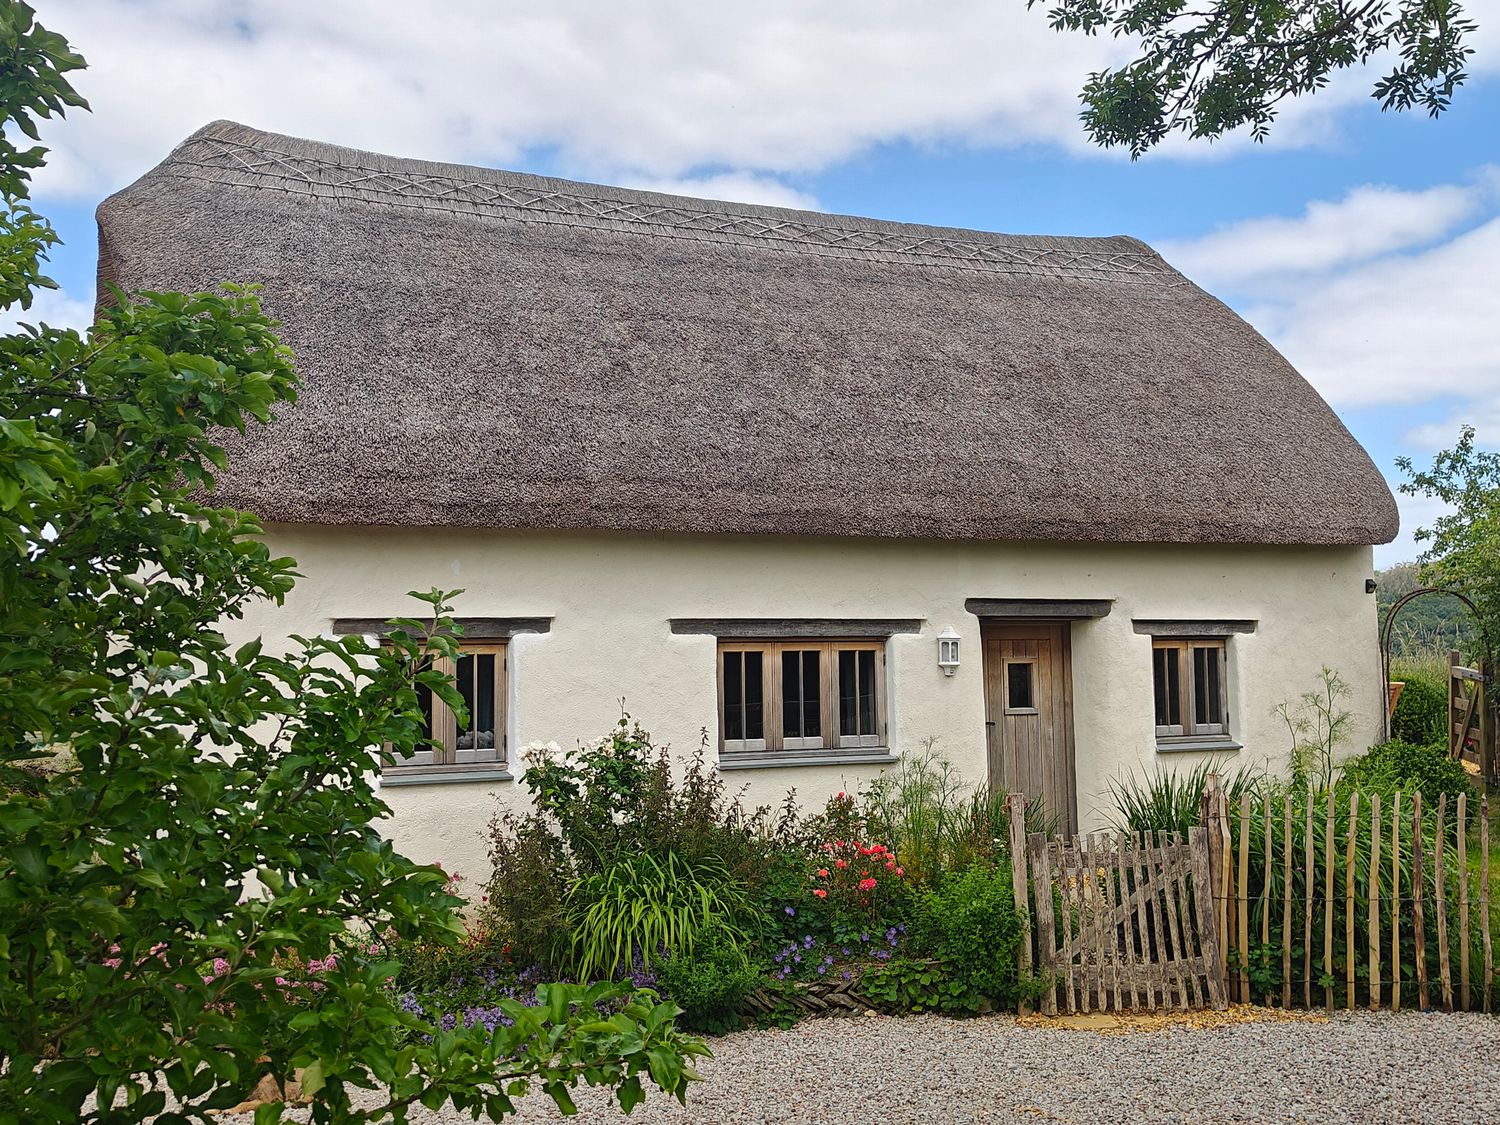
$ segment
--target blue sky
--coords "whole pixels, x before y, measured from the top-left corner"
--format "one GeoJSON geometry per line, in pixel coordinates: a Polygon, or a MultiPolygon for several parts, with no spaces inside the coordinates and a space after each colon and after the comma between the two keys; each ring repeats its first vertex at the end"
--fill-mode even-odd
{"type": "MultiPolygon", "coordinates": [[[[671,0],[617,6],[562,0],[544,7],[501,0],[460,0],[428,7],[384,1],[35,0],[42,22],[67,34],[92,65],[76,82],[95,110],[48,129],[55,160],[37,181],[37,199],[65,238],[51,269],[64,288],[38,307],[43,319],[78,323],[92,301],[97,201],[148,168],[198,125],[217,117],[356,147],[703,195],[1014,233],[1129,234],[1144,239],[1261,329],[1322,392],[1390,478],[1399,453],[1425,461],[1470,421],[1492,447],[1500,432],[1500,0],[1469,0],[1480,27],[1471,79],[1442,119],[1380,113],[1368,94],[1374,71],[1343,74],[1324,94],[1289,105],[1266,146],[1238,136],[1212,146],[1176,140],[1138,162],[1090,149],[1076,121],[1076,93],[1087,71],[1124,58],[1129,45],[1053,33],[1019,0],[836,0],[707,5],[671,0]]],[[[1433,510],[1403,500],[1403,536],[1376,559],[1379,564],[1413,556],[1410,534],[1433,510]]]]}

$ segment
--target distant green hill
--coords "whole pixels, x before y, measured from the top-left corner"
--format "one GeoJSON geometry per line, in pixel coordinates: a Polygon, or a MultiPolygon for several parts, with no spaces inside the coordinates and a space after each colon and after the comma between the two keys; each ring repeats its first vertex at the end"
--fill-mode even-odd
{"type": "MultiPolygon", "coordinates": [[[[1411,602],[1400,610],[1392,637],[1392,656],[1418,659],[1440,655],[1444,664],[1448,651],[1455,648],[1465,650],[1467,641],[1473,630],[1467,609],[1455,598],[1428,594],[1411,602]]],[[[1417,563],[1401,563],[1376,573],[1379,619],[1383,628],[1391,604],[1421,585],[1417,563]]]]}

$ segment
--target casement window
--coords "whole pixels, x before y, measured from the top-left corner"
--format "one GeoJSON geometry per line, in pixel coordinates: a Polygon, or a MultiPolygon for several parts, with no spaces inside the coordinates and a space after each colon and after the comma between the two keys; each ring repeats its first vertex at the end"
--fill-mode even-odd
{"type": "Polygon", "coordinates": [[[886,746],[884,642],[876,640],[798,638],[782,640],[722,640],[719,645],[720,754],[727,759],[788,752],[836,754],[886,746]]]}
{"type": "Polygon", "coordinates": [[[1226,674],[1226,642],[1221,638],[1154,638],[1152,648],[1155,722],[1156,735],[1159,742],[1190,739],[1229,739],[1226,674]]]}
{"type": "Polygon", "coordinates": [[[460,724],[457,714],[423,685],[416,688],[432,746],[418,747],[412,754],[396,758],[387,773],[473,770],[491,768],[505,761],[506,644],[494,642],[462,642],[457,660],[443,658],[435,662],[436,667],[452,677],[468,713],[468,722],[460,724]]]}

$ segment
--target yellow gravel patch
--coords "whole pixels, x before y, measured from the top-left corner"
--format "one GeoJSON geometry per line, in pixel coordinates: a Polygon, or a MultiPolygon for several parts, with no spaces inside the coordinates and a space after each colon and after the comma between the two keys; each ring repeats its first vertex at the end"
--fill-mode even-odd
{"type": "Polygon", "coordinates": [[[1239,1024],[1273,1022],[1327,1022],[1326,1014],[1240,1004],[1231,1006],[1225,1011],[1202,1010],[1165,1012],[1068,1014],[1049,1016],[1036,1014],[1017,1017],[1016,1026],[1037,1030],[1079,1030],[1114,1035],[1175,1029],[1210,1030],[1239,1024]]]}

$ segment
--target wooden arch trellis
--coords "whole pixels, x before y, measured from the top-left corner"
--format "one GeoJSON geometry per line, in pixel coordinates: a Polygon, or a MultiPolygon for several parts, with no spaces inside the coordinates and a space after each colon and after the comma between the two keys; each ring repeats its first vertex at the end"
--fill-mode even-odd
{"type": "MultiPolygon", "coordinates": [[[[1471,742],[1475,745],[1481,777],[1488,785],[1500,781],[1500,763],[1495,752],[1494,701],[1491,696],[1495,665],[1492,645],[1488,630],[1474,602],[1458,590],[1438,587],[1422,587],[1402,595],[1389,609],[1380,632],[1383,681],[1389,686],[1391,658],[1390,648],[1396,619],[1400,610],[1419,597],[1436,595],[1455,598],[1467,608],[1478,626],[1484,653],[1483,667],[1476,669],[1460,665],[1456,652],[1450,657],[1446,722],[1448,747],[1451,756],[1460,757],[1471,742]]],[[[1395,700],[1388,689],[1384,696],[1384,735],[1389,738],[1395,700]]]]}

